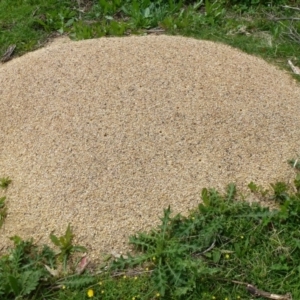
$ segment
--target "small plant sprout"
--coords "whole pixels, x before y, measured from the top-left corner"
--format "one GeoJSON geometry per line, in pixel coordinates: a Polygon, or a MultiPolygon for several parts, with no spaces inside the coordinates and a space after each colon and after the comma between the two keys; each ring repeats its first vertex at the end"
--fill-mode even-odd
{"type": "Polygon", "coordinates": [[[70,224],[69,224],[66,231],[64,235],[58,238],[58,237],[53,234],[50,234],[50,238],[53,243],[58,247],[59,247],[60,251],[58,254],[59,259],[63,262],[63,267],[66,272],[66,268],[68,259],[72,253],[77,252],[86,252],[86,248],[81,246],[76,245],[72,245],[73,235],[72,230],[70,224]]]}
{"type": "MultiPolygon", "coordinates": [[[[116,256],[110,251],[91,257],[86,255],[86,249],[75,244],[72,226],[67,223],[61,235],[51,231],[51,245],[40,245],[15,235],[9,238],[14,245],[6,252],[6,245],[0,243],[0,300],[51,299],[63,300],[73,299],[180,300],[224,300],[259,299],[300,300],[300,154],[296,152],[292,159],[285,158],[297,176],[287,183],[279,182],[266,186],[251,181],[248,186],[250,193],[240,195],[232,182],[227,186],[224,194],[213,188],[196,189],[196,206],[189,214],[175,215],[168,206],[162,213],[160,225],[147,232],[138,232],[129,239],[133,252],[116,256]]],[[[236,96],[231,90],[243,93],[235,101],[239,106],[227,105],[229,116],[247,120],[256,109],[251,102],[243,105],[243,97],[252,91],[259,96],[259,78],[251,78],[261,70],[268,70],[256,60],[257,69],[252,67],[251,53],[293,73],[293,77],[300,83],[299,69],[300,21],[299,0],[214,0],[184,1],[162,0],[157,1],[93,0],[32,0],[22,1],[0,0],[0,63],[38,48],[46,42],[50,36],[65,35],[77,40],[98,38],[108,36],[158,35],[162,34],[183,36],[227,44],[246,52],[246,65],[241,52],[238,61],[228,57],[225,51],[221,66],[210,65],[212,72],[219,75],[214,81],[204,81],[206,68],[202,69],[202,63],[209,65],[210,52],[216,57],[212,44],[206,44],[204,53],[187,51],[180,56],[183,73],[178,72],[178,78],[182,76],[190,80],[187,98],[183,99],[181,113],[204,105],[206,90],[210,100],[215,99],[226,104],[228,98],[236,96]],[[240,70],[250,79],[248,88],[232,81],[230,68],[225,66],[233,66],[232,70],[240,70]],[[215,84],[220,92],[211,93],[209,83],[215,84]],[[194,71],[200,76],[193,78],[194,71]],[[202,85],[207,87],[202,91],[202,85]]],[[[7,168],[15,154],[8,160],[7,153],[13,149],[5,141],[15,129],[13,114],[1,113],[1,120],[4,126],[0,127],[3,151],[1,166],[5,172],[0,178],[0,234],[7,215],[14,216],[16,206],[27,208],[23,215],[32,214],[34,208],[24,193],[19,200],[14,190],[12,200],[4,195],[11,187],[21,190],[15,174],[9,174],[9,170],[14,170],[20,159],[7,168]],[[7,174],[13,176],[13,185],[9,186],[12,181],[7,174]]],[[[150,59],[149,78],[153,69],[161,83],[169,81],[165,75],[170,76],[169,60],[178,49],[168,49],[168,42],[163,48],[152,51],[159,60],[143,57],[140,52],[136,58],[134,49],[128,53],[134,60],[132,67],[137,69],[150,59]],[[159,61],[167,61],[162,66],[162,75],[156,67],[159,61]]],[[[1,112],[7,112],[15,101],[10,83],[15,77],[8,71],[16,66],[8,65],[0,73],[10,80],[2,80],[1,88],[8,91],[1,94],[1,112]]],[[[244,157],[236,162],[246,170],[260,164],[255,147],[247,148],[244,157]]],[[[203,140],[204,135],[187,144],[185,148],[191,150],[190,160],[206,161],[205,155],[194,142],[208,144],[210,139],[203,140]]],[[[105,49],[96,49],[90,43],[82,63],[96,50],[99,63],[110,65],[110,56],[105,49]]],[[[108,69],[109,76],[101,76],[104,85],[111,77],[115,78],[132,61],[123,59],[119,70],[112,63],[113,69],[108,69]]],[[[201,116],[196,109],[190,118],[187,114],[184,118],[190,134],[201,116]]],[[[7,226],[20,231],[11,234],[22,234],[34,226],[28,223],[25,231],[16,224],[11,217],[7,226]]],[[[286,126],[291,135],[289,148],[295,149],[299,134],[286,126]]],[[[291,96],[297,101],[299,86],[288,84],[294,90],[291,96]]],[[[136,86],[144,79],[133,75],[131,83],[136,86]]],[[[230,137],[232,141],[239,137],[235,128],[231,128],[230,137]]],[[[280,70],[269,74],[281,83],[280,70]]],[[[180,85],[169,85],[170,93],[180,89],[180,85]]],[[[67,82],[79,88],[76,76],[67,82]]],[[[32,171],[21,165],[17,166],[24,174],[32,171]]],[[[198,162],[194,161],[193,178],[198,172],[198,162]]],[[[210,124],[223,121],[214,114],[210,124]]],[[[276,116],[266,105],[263,113],[276,116]]],[[[245,174],[233,173],[231,178],[243,178],[245,174]]],[[[166,129],[171,127],[173,118],[167,124],[158,126],[166,129]]],[[[287,101],[286,97],[279,97],[280,103],[297,103],[287,101]]],[[[168,184],[168,194],[173,195],[173,185],[168,184]]],[[[115,214],[119,227],[127,228],[115,214]]],[[[168,109],[172,114],[177,110],[168,103],[168,109]]],[[[187,185],[192,187],[194,180],[189,183],[188,177],[184,176],[187,185]]],[[[289,106],[296,111],[300,109],[298,104],[289,106]]],[[[23,211],[17,209],[17,218],[22,217],[23,211]]],[[[276,133],[280,126],[269,126],[276,133]]],[[[178,177],[181,183],[183,179],[178,168],[178,177]]],[[[198,177],[210,177],[214,174],[203,174],[198,177]]],[[[27,152],[36,153],[35,149],[30,147],[27,152]]],[[[224,153],[228,145],[220,145],[224,153]]],[[[152,37],[160,40],[164,43],[164,37],[152,37]]],[[[217,155],[210,163],[217,163],[217,155]]],[[[254,170],[251,178],[258,177],[254,170]]],[[[292,114],[290,120],[298,119],[292,114]]],[[[123,103],[126,110],[131,107],[123,103]]],[[[160,96],[164,99],[165,89],[160,96]]],[[[146,89],[142,87],[141,92],[146,93],[146,89]]],[[[42,110],[45,117],[48,110],[42,110]]],[[[276,140],[283,136],[276,134],[276,140]]],[[[106,245],[94,244],[101,248],[106,245]]],[[[108,238],[113,240],[113,232],[108,238]]],[[[164,167],[158,161],[158,167],[164,167]]],[[[54,147],[56,142],[50,141],[54,147]]]]}
{"type": "Polygon", "coordinates": [[[12,182],[10,178],[9,180],[9,177],[2,177],[4,178],[0,178],[0,186],[2,189],[6,189],[11,182],[12,182]]]}
{"type": "Polygon", "coordinates": [[[295,169],[299,171],[300,169],[300,162],[299,158],[295,158],[297,159],[292,159],[288,160],[288,162],[290,165],[291,166],[295,169]]]}
{"type": "Polygon", "coordinates": [[[6,208],[5,203],[6,197],[4,196],[5,197],[1,197],[0,200],[0,229],[1,227],[2,226],[5,219],[7,215],[7,206],[6,208]]]}

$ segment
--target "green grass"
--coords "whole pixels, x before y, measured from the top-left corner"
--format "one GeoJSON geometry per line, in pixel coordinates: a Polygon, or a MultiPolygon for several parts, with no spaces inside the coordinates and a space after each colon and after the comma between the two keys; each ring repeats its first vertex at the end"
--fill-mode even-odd
{"type": "MultiPolygon", "coordinates": [[[[288,4],[293,5],[295,1],[273,1],[278,6],[267,6],[263,5],[249,6],[250,1],[201,1],[197,2],[189,1],[174,1],[158,0],[154,2],[149,0],[129,1],[113,0],[115,1],[95,0],[17,0],[13,6],[9,0],[1,0],[0,5],[0,56],[12,44],[16,44],[15,55],[19,55],[35,49],[44,44],[47,39],[55,34],[67,34],[73,39],[79,40],[107,36],[122,36],[130,34],[140,34],[151,28],[163,28],[167,34],[178,34],[222,42],[241,49],[248,53],[257,55],[284,68],[290,70],[286,61],[291,58],[295,65],[299,64],[300,54],[300,23],[291,19],[300,17],[300,10],[283,8],[278,4],[288,4]],[[289,18],[286,20],[277,18],[289,18]]],[[[264,3],[267,1],[251,1],[255,3],[264,3]]]]}
{"type": "MultiPolygon", "coordinates": [[[[2,197],[0,197],[0,228],[1,228],[7,215],[7,209],[5,201],[6,201],[6,197],[4,196],[2,197]]],[[[0,188],[6,190],[11,182],[12,181],[8,178],[10,177],[2,177],[4,178],[0,178],[0,188]]]]}
{"type": "Polygon", "coordinates": [[[202,202],[187,216],[177,215],[171,217],[171,208],[165,209],[161,218],[161,224],[149,232],[140,232],[130,238],[130,242],[135,250],[135,255],[122,256],[118,258],[110,258],[92,269],[86,268],[86,257],[74,256],[75,251],[85,251],[83,247],[72,245],[73,231],[69,225],[64,236],[57,238],[52,233],[50,237],[56,248],[51,248],[47,246],[37,247],[32,240],[24,241],[17,235],[11,238],[15,246],[5,255],[0,258],[0,299],[85,299],[91,296],[95,299],[251,299],[252,295],[246,287],[279,295],[291,294],[295,300],[300,298],[300,233],[299,229],[300,215],[300,174],[298,174],[292,187],[281,181],[270,185],[270,192],[266,192],[253,183],[248,184],[250,189],[261,201],[273,202],[277,209],[272,210],[257,203],[251,204],[241,199],[238,195],[234,184],[229,184],[225,193],[221,194],[214,189],[202,189],[202,202]]]}
{"type": "MultiPolygon", "coordinates": [[[[5,255],[0,256],[0,299],[11,299],[128,299],[250,299],[254,297],[249,291],[254,286],[260,290],[279,295],[291,293],[294,299],[300,299],[300,233],[299,229],[300,213],[300,174],[296,174],[293,187],[281,181],[270,185],[270,191],[265,190],[253,183],[248,184],[250,191],[260,200],[274,203],[276,210],[245,202],[242,195],[238,196],[234,184],[229,185],[224,195],[213,189],[202,189],[202,202],[186,217],[179,215],[171,217],[171,208],[166,208],[162,214],[160,226],[147,233],[140,232],[129,238],[136,255],[116,259],[108,256],[102,263],[92,268],[87,267],[87,257],[79,255],[86,248],[73,244],[72,226],[68,226],[64,235],[60,237],[51,234],[49,238],[54,245],[39,247],[31,240],[24,241],[17,235],[11,238],[14,245],[5,255]]],[[[272,63],[289,70],[286,60],[290,59],[299,67],[300,51],[300,22],[290,19],[300,17],[300,10],[279,6],[284,5],[297,6],[296,1],[273,1],[273,6],[267,6],[267,1],[237,1],[233,0],[196,2],[159,0],[154,2],[147,0],[132,1],[78,0],[15,0],[13,6],[10,0],[0,0],[0,57],[10,45],[16,44],[15,57],[42,46],[49,37],[59,34],[66,34],[75,40],[109,36],[124,36],[130,34],[146,34],[148,29],[159,28],[164,29],[166,34],[182,35],[222,42],[241,49],[248,53],[260,56],[272,63]]],[[[0,226],[4,222],[7,214],[6,200],[5,196],[0,199],[0,226]]],[[[5,191],[9,188],[10,178],[1,178],[0,185],[5,191]]],[[[298,173],[300,169],[298,158],[288,162],[298,173]]],[[[265,299],[261,293],[256,299],[265,299]]]]}
{"type": "Polygon", "coordinates": [[[15,0],[12,6],[12,2],[8,0],[7,1],[1,0],[0,5],[0,53],[4,53],[10,44],[17,44],[16,53],[18,54],[22,54],[35,49],[39,47],[40,44],[43,44],[51,32],[59,30],[76,14],[71,1],[49,0],[15,0]]]}

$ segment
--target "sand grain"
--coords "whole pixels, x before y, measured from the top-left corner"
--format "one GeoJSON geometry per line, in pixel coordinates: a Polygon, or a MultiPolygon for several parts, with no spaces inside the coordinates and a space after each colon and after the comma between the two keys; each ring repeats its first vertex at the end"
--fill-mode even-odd
{"type": "Polygon", "coordinates": [[[24,238],[33,237],[41,243],[49,242],[48,234],[53,230],[62,235],[70,221],[73,227],[77,242],[88,247],[94,259],[107,250],[125,251],[128,234],[147,229],[156,223],[164,208],[170,205],[177,212],[185,212],[199,204],[201,188],[206,187],[222,188],[233,180],[242,190],[251,180],[263,185],[293,177],[293,172],[285,161],[295,156],[300,147],[300,87],[284,72],[257,58],[220,44],[188,38],[163,36],[107,38],[77,42],[60,42],[31,53],[0,66],[0,176],[11,176],[13,183],[7,192],[9,213],[5,225],[1,230],[0,245],[9,245],[8,237],[17,234],[24,238]]]}

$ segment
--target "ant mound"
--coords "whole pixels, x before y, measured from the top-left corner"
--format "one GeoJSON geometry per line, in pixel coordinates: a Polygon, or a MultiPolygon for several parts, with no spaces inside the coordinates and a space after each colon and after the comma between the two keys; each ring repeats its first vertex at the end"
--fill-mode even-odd
{"type": "Polygon", "coordinates": [[[8,216],[0,232],[0,245],[10,246],[9,236],[18,235],[24,239],[32,237],[40,243],[50,243],[49,234],[54,230],[56,235],[62,235],[70,222],[75,236],[74,243],[87,246],[93,259],[101,258],[101,253],[127,251],[128,236],[142,230],[147,230],[159,223],[164,208],[170,206],[175,213],[186,213],[201,201],[200,194],[203,187],[222,189],[232,181],[243,193],[251,181],[266,187],[270,183],[294,178],[294,173],[287,160],[296,156],[300,148],[300,87],[288,74],[258,58],[221,44],[189,38],[165,36],[148,36],[144,37],[106,38],[76,42],[55,43],[0,66],[0,148],[0,177],[8,176],[13,180],[7,191],[8,216]]]}

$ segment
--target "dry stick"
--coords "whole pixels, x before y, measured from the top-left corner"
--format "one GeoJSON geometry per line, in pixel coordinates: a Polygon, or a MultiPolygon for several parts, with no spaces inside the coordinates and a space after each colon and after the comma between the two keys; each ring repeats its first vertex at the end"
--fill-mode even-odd
{"type": "Polygon", "coordinates": [[[273,21],[277,22],[276,21],[284,20],[299,21],[300,21],[300,18],[296,17],[275,17],[274,15],[270,14],[267,13],[266,15],[268,16],[268,20],[273,21]]]}
{"type": "Polygon", "coordinates": [[[300,8],[288,6],[281,6],[281,7],[289,9],[292,9],[300,11],[300,8]]]}
{"type": "Polygon", "coordinates": [[[292,300],[291,292],[284,295],[280,295],[267,292],[260,290],[254,286],[250,284],[243,282],[232,280],[231,282],[242,285],[245,285],[247,290],[253,295],[257,297],[261,296],[262,297],[270,299],[279,300],[292,300]]]}
{"type": "Polygon", "coordinates": [[[272,21],[274,21],[287,20],[296,21],[300,21],[300,18],[290,18],[286,17],[278,18],[274,17],[269,19],[272,21]]]}
{"type": "Polygon", "coordinates": [[[165,30],[163,29],[157,29],[153,28],[153,29],[146,30],[147,33],[156,33],[165,32],[165,30]]]}
{"type": "MultiPolygon", "coordinates": [[[[110,273],[111,277],[113,277],[128,276],[130,277],[143,274],[150,274],[154,271],[152,270],[130,270],[128,271],[117,271],[110,273]]],[[[108,271],[106,270],[103,271],[101,270],[94,273],[93,276],[96,276],[104,273],[108,271]]]]}
{"type": "Polygon", "coordinates": [[[283,33],[289,36],[291,40],[293,40],[295,42],[300,43],[300,36],[296,30],[292,28],[289,28],[289,32],[287,33],[283,33]]]}
{"type": "Polygon", "coordinates": [[[32,16],[33,18],[36,14],[36,13],[39,9],[39,7],[38,7],[32,12],[32,16]]]}
{"type": "Polygon", "coordinates": [[[202,255],[208,252],[214,248],[215,247],[216,239],[214,239],[213,243],[205,250],[199,253],[197,252],[192,253],[193,258],[194,257],[197,257],[202,255]]]}
{"type": "Polygon", "coordinates": [[[199,254],[201,255],[206,254],[204,253],[208,252],[214,248],[216,241],[217,240],[214,240],[211,246],[199,254]]]}
{"type": "Polygon", "coordinates": [[[294,74],[300,75],[300,69],[298,67],[294,66],[291,60],[288,60],[288,63],[292,70],[294,74]]]}
{"type": "Polygon", "coordinates": [[[148,273],[149,274],[153,272],[153,270],[145,270],[141,271],[135,270],[131,270],[131,272],[116,272],[110,275],[113,277],[116,277],[125,276],[123,275],[128,276],[132,276],[144,274],[148,273]]]}
{"type": "MultiPolygon", "coordinates": [[[[282,25],[290,30],[289,31],[287,34],[286,32],[282,34],[288,35],[294,42],[300,43],[300,36],[297,31],[293,27],[291,28],[287,28],[289,27],[283,24],[282,25]]],[[[300,18],[277,18],[272,15],[269,15],[268,13],[268,19],[272,21],[278,21],[286,19],[284,20],[300,20],[300,18]]]]}

